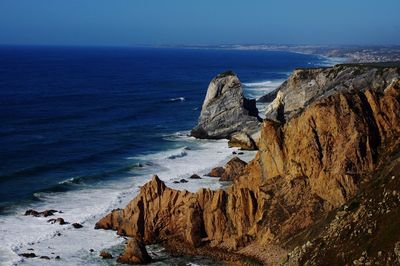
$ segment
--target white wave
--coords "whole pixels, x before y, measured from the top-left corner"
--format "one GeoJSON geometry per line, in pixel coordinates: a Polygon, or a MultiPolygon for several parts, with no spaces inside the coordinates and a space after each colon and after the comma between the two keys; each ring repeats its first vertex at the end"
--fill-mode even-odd
{"type": "MultiPolygon", "coordinates": [[[[280,80],[274,80],[258,81],[250,83],[243,83],[243,87],[245,96],[252,99],[258,99],[263,96],[273,91],[281,85],[284,81],[283,79],[278,79],[280,80]]],[[[264,106],[261,108],[264,109],[264,106]]]]}
{"type": "Polygon", "coordinates": [[[66,184],[70,184],[74,183],[78,178],[79,180],[79,177],[70,177],[72,178],[68,178],[57,183],[60,185],[66,184]]]}
{"type": "Polygon", "coordinates": [[[178,101],[182,102],[186,100],[186,98],[184,97],[179,97],[175,98],[172,98],[168,100],[171,102],[178,102],[178,101]]]}
{"type": "MultiPolygon", "coordinates": [[[[0,261],[6,265],[14,264],[39,265],[49,264],[54,265],[96,265],[103,264],[99,255],[99,251],[121,244],[124,240],[112,231],[94,230],[95,223],[108,212],[115,208],[123,208],[138,192],[138,188],[150,179],[152,174],[156,174],[171,187],[195,192],[201,187],[216,189],[221,186],[217,178],[203,176],[213,167],[222,165],[231,158],[233,149],[227,147],[227,140],[197,140],[186,135],[177,133],[174,140],[182,144],[180,148],[143,156],[131,157],[142,161],[149,162],[149,166],[143,175],[105,182],[100,186],[66,192],[40,193],[40,202],[21,207],[15,210],[15,215],[0,216],[0,261]],[[62,217],[71,224],[64,225],[46,223],[49,218],[27,216],[23,215],[26,209],[35,209],[40,211],[48,209],[54,209],[63,211],[50,218],[62,217]],[[48,262],[41,259],[22,259],[17,254],[25,252],[33,252],[40,256],[48,256],[52,259],[48,262]],[[203,177],[197,180],[191,179],[186,183],[173,184],[173,180],[186,178],[195,173],[203,177]],[[84,227],[80,229],[75,229],[70,225],[75,222],[81,223],[84,227]],[[169,156],[186,152],[185,156],[176,157],[172,161],[169,156]],[[54,260],[54,256],[60,256],[62,260],[54,260]],[[89,252],[92,248],[96,252],[89,252]],[[34,251],[28,251],[31,247],[34,251]]],[[[254,152],[246,152],[240,158],[248,160],[254,157],[254,152]]],[[[63,182],[69,182],[73,179],[68,179],[63,182]]]]}
{"type": "Polygon", "coordinates": [[[271,80],[256,82],[246,83],[244,83],[242,84],[246,87],[255,88],[262,88],[266,87],[268,88],[275,87],[275,88],[282,84],[284,80],[278,79],[280,80],[271,80]]]}
{"type": "Polygon", "coordinates": [[[171,155],[166,158],[171,159],[181,158],[185,156],[187,156],[187,152],[183,151],[179,152],[181,153],[171,155]]]}

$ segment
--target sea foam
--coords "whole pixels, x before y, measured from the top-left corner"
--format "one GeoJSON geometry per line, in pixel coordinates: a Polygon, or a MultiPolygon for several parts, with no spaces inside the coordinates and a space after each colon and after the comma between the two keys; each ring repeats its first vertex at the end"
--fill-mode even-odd
{"type": "MultiPolygon", "coordinates": [[[[129,157],[130,160],[143,162],[143,171],[141,175],[137,175],[122,179],[104,182],[92,187],[64,192],[40,192],[40,202],[17,208],[14,214],[0,217],[1,230],[0,240],[3,244],[0,250],[0,259],[5,265],[16,264],[42,265],[46,264],[57,265],[94,265],[105,264],[98,255],[99,251],[121,245],[125,239],[116,235],[113,231],[93,230],[96,221],[115,208],[123,208],[138,192],[139,188],[150,179],[152,174],[157,174],[168,186],[179,189],[184,189],[194,192],[203,187],[217,189],[222,187],[217,178],[203,176],[213,167],[223,165],[232,157],[233,148],[228,148],[227,140],[198,140],[187,136],[186,132],[181,132],[164,137],[169,140],[177,143],[178,148],[152,154],[129,157]],[[54,209],[63,211],[54,216],[45,218],[41,217],[23,216],[25,210],[30,208],[38,210],[54,209]],[[49,262],[38,258],[22,260],[17,254],[26,252],[33,252],[39,256],[48,256],[52,258],[49,262]],[[71,224],[65,225],[47,223],[47,219],[61,217],[71,224]],[[194,173],[199,174],[203,178],[195,180],[187,178],[194,173]],[[76,222],[82,223],[83,228],[75,229],[70,225],[76,222]],[[188,183],[173,183],[174,180],[179,180],[183,178],[188,179],[188,183]],[[62,260],[54,260],[54,256],[60,256],[62,260]],[[96,252],[89,252],[92,248],[96,252]],[[28,251],[32,247],[33,251],[28,251]]],[[[254,156],[254,152],[247,152],[240,157],[245,160],[249,160],[254,156]]],[[[63,182],[71,182],[70,178],[63,182]]]]}

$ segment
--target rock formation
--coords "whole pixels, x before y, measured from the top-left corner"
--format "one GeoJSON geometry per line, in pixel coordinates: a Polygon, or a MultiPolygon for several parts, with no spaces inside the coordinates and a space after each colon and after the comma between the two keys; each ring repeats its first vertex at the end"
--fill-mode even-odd
{"type": "Polygon", "coordinates": [[[383,67],[379,64],[375,65],[368,64],[364,65],[360,64],[352,65],[338,65],[330,68],[298,69],[293,72],[288,79],[276,90],[260,98],[259,101],[272,102],[267,108],[266,113],[267,118],[278,121],[284,121],[301,112],[306,106],[315,101],[322,99],[339,92],[346,92],[354,90],[359,90],[364,91],[368,89],[382,91],[394,79],[400,77],[398,67],[383,67]]]}
{"type": "Polygon", "coordinates": [[[230,138],[232,134],[240,132],[244,133],[252,138],[255,143],[256,134],[259,130],[260,126],[260,120],[255,100],[250,100],[244,97],[240,81],[234,72],[226,72],[217,76],[210,82],[202,108],[197,127],[192,128],[191,135],[197,138],[206,138],[215,139],[230,138]]]}
{"type": "Polygon", "coordinates": [[[238,147],[242,149],[243,150],[254,150],[258,147],[257,146],[254,140],[247,134],[243,132],[239,132],[232,134],[228,143],[228,146],[231,147],[238,147]]]}
{"type": "MultiPolygon", "coordinates": [[[[168,188],[157,176],[141,188],[139,195],[123,209],[113,211],[96,224],[96,228],[117,230],[118,234],[139,239],[145,244],[162,243],[171,250],[191,254],[206,254],[226,260],[227,258],[208,251],[209,249],[222,250],[224,254],[241,255],[253,258],[264,264],[303,264],[308,261],[322,262],[326,259],[340,264],[353,263],[352,258],[362,256],[362,251],[355,249],[351,256],[340,259],[330,257],[342,255],[329,253],[336,249],[325,247],[324,243],[340,244],[335,232],[330,234],[330,214],[336,212],[345,204],[352,206],[351,202],[368,188],[377,187],[388,193],[379,186],[380,175],[394,168],[386,164],[400,153],[400,80],[379,82],[383,76],[388,77],[390,73],[399,73],[398,69],[382,69],[381,75],[365,85],[376,85],[361,90],[355,88],[334,93],[324,93],[323,97],[312,97],[306,106],[291,112],[283,110],[284,119],[265,120],[262,127],[258,154],[234,179],[233,184],[225,190],[202,189],[195,193],[168,188]],[[318,236],[326,235],[327,242],[323,242],[318,236]]],[[[394,255],[390,258],[399,261],[394,251],[399,240],[395,237],[387,245],[394,255]]],[[[351,68],[340,73],[353,73],[347,79],[358,80],[351,68]]],[[[299,75],[297,84],[303,84],[302,79],[308,80],[308,76],[299,75]]],[[[323,69],[325,75],[332,75],[331,69],[323,69]]],[[[398,213],[400,209],[391,207],[389,211],[398,213]]],[[[362,215],[369,215],[368,207],[362,215]]],[[[282,103],[287,100],[282,96],[282,103]]],[[[344,236],[341,241],[349,239],[344,236]]]]}
{"type": "Polygon", "coordinates": [[[142,241],[137,239],[138,238],[133,238],[128,240],[127,245],[123,254],[117,258],[117,262],[127,264],[143,264],[151,262],[151,258],[148,254],[144,245],[142,241]]]}
{"type": "Polygon", "coordinates": [[[225,165],[224,170],[220,177],[220,181],[232,181],[236,179],[240,176],[241,176],[244,171],[245,167],[246,167],[247,163],[243,161],[239,158],[238,157],[234,157],[225,165]]]}

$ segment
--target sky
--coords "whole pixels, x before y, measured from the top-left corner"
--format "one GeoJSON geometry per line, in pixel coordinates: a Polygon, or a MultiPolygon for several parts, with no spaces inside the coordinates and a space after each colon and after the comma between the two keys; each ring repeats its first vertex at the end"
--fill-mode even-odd
{"type": "Polygon", "coordinates": [[[0,44],[39,45],[79,45],[114,46],[169,45],[209,45],[232,44],[335,44],[384,45],[400,44],[400,0],[229,0],[62,0],[0,0],[0,44]]]}

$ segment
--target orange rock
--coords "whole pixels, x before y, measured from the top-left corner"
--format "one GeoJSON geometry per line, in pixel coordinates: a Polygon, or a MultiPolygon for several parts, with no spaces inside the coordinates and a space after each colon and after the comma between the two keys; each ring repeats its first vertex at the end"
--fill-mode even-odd
{"type": "MultiPolygon", "coordinates": [[[[212,247],[238,253],[243,249],[247,255],[263,259],[259,250],[268,245],[280,245],[290,238],[312,225],[329,211],[341,205],[356,195],[362,183],[369,182],[372,174],[379,169],[379,165],[392,153],[400,150],[400,84],[398,80],[382,92],[368,90],[364,92],[358,91],[338,93],[309,105],[304,111],[283,124],[266,120],[263,125],[258,152],[254,160],[247,164],[236,158],[232,159],[225,168],[224,178],[235,180],[231,186],[225,190],[202,189],[195,193],[170,189],[156,176],[141,188],[139,195],[123,209],[113,211],[96,224],[96,228],[117,230],[119,234],[137,238],[145,244],[158,243],[173,240],[199,252],[205,247],[212,247]],[[246,249],[248,245],[261,248],[246,249]]],[[[280,254],[284,254],[282,247],[274,249],[280,254]]]]}
{"type": "Polygon", "coordinates": [[[145,264],[151,262],[151,258],[148,254],[143,243],[139,240],[134,238],[133,239],[129,239],[127,245],[123,254],[117,258],[117,262],[125,264],[145,264]]]}
{"type": "Polygon", "coordinates": [[[236,178],[240,176],[243,172],[244,168],[248,164],[237,157],[233,157],[226,165],[223,173],[221,176],[220,181],[232,181],[236,178]]]}

